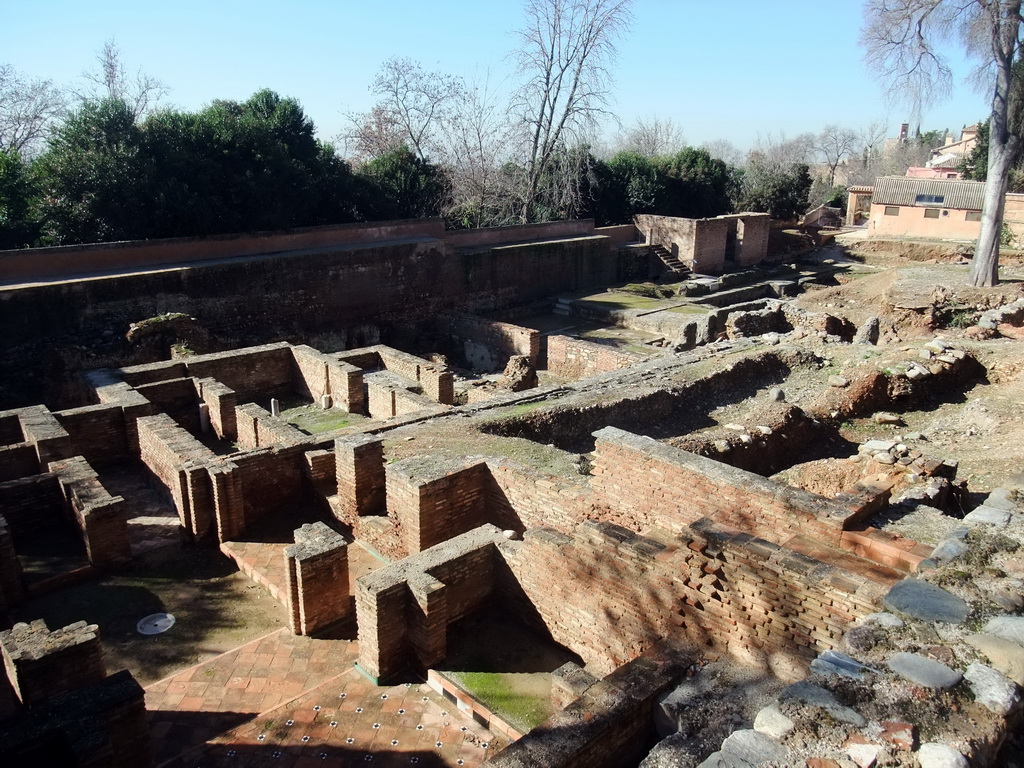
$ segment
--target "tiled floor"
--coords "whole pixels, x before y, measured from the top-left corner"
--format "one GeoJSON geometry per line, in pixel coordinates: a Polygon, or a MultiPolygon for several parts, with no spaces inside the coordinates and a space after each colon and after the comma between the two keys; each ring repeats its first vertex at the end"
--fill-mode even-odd
{"type": "Polygon", "coordinates": [[[404,684],[388,687],[376,686],[352,666],[358,654],[358,643],[297,637],[282,629],[207,662],[149,686],[145,692],[156,764],[175,768],[219,766],[262,766],[363,765],[478,766],[506,744],[422,684],[404,684]]]}

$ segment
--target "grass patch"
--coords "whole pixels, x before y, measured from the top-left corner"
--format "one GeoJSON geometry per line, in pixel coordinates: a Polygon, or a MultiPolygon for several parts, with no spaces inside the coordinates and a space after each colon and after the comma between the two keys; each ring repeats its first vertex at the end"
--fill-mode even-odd
{"type": "Polygon", "coordinates": [[[357,421],[364,420],[363,416],[352,414],[340,409],[334,408],[324,410],[312,404],[308,404],[281,411],[281,418],[294,426],[306,434],[313,435],[336,430],[349,426],[357,421]]]}
{"type": "MultiPolygon", "coordinates": [[[[484,672],[447,672],[447,674],[476,699],[506,720],[517,729],[525,733],[546,720],[551,714],[550,694],[525,690],[520,679],[534,677],[534,675],[484,672]]],[[[535,690],[538,686],[529,686],[535,690]]]]}

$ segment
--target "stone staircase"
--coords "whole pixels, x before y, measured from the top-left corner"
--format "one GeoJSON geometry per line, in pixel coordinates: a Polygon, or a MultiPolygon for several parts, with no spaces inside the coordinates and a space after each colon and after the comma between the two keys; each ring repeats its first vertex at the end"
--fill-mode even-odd
{"type": "Polygon", "coordinates": [[[565,316],[569,316],[572,314],[571,299],[563,298],[558,298],[552,310],[554,314],[565,316]]]}
{"type": "Polygon", "coordinates": [[[673,276],[680,279],[685,279],[688,275],[690,270],[672,254],[665,246],[658,244],[654,244],[650,246],[650,253],[659,259],[673,276]]]}

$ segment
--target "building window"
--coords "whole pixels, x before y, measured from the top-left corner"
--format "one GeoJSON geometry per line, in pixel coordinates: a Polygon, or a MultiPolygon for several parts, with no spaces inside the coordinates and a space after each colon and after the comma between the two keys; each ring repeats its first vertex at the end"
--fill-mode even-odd
{"type": "Polygon", "coordinates": [[[899,206],[885,206],[884,213],[885,216],[899,216],[899,206]]]}
{"type": "Polygon", "coordinates": [[[980,222],[982,216],[981,211],[967,211],[966,214],[965,220],[969,222],[980,222]]]}
{"type": "Polygon", "coordinates": [[[924,218],[929,219],[935,219],[939,218],[939,209],[935,208],[929,208],[924,211],[924,218]]]}
{"type": "Polygon", "coordinates": [[[944,202],[944,195],[917,194],[915,198],[915,203],[919,205],[942,205],[944,202]]]}
{"type": "Polygon", "coordinates": [[[946,176],[947,179],[955,179],[957,178],[957,174],[955,173],[947,173],[946,176]]]}

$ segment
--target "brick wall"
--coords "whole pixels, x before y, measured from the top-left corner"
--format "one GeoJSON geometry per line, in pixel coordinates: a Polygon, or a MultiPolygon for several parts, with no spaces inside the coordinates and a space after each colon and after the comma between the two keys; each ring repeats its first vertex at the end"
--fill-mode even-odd
{"type": "Polygon", "coordinates": [[[175,421],[194,434],[200,434],[199,399],[193,378],[177,378],[138,386],[135,390],[156,407],[157,411],[171,416],[175,421]]]}
{"type": "Polygon", "coordinates": [[[0,483],[0,512],[6,519],[12,535],[15,539],[65,524],[69,512],[56,473],[44,473],[32,476],[0,483]]]}
{"type": "Polygon", "coordinates": [[[254,403],[246,403],[235,408],[237,440],[239,447],[244,450],[253,450],[257,448],[278,445],[294,445],[305,440],[306,435],[287,422],[254,403]]]}
{"type": "Polygon", "coordinates": [[[587,689],[582,696],[484,764],[493,768],[613,768],[637,764],[656,739],[653,713],[656,700],[674,685],[683,672],[679,663],[659,658],[643,657],[630,662],[587,689]]]}
{"type": "Polygon", "coordinates": [[[56,694],[102,680],[106,674],[97,626],[81,621],[53,631],[49,630],[42,619],[27,623],[17,623],[9,630],[0,632],[0,645],[7,675],[20,701],[27,706],[40,704],[56,694]]]}
{"type": "Polygon", "coordinates": [[[5,414],[0,414],[0,446],[4,446],[21,443],[26,439],[22,431],[18,414],[9,412],[5,414]]]}
{"type": "Polygon", "coordinates": [[[66,458],[73,454],[70,436],[53,415],[45,406],[39,405],[21,409],[17,411],[26,441],[35,447],[40,467],[46,467],[49,462],[57,459],[66,458]]]}
{"type": "Polygon", "coordinates": [[[677,534],[701,518],[707,518],[719,525],[755,535],[780,543],[796,534],[803,533],[824,543],[839,547],[843,525],[851,513],[848,509],[827,499],[716,461],[680,450],[651,439],[608,427],[595,433],[597,440],[592,472],[594,489],[598,499],[612,511],[606,518],[640,532],[656,525],[677,534]]]}
{"type": "Polygon", "coordinates": [[[127,505],[122,496],[112,496],[102,485],[97,474],[83,457],[72,458],[50,463],[50,471],[57,475],[61,489],[82,534],[90,564],[98,568],[106,568],[122,566],[130,562],[132,557],[127,525],[127,505]]]}
{"type": "Polygon", "coordinates": [[[262,448],[250,453],[232,456],[234,468],[231,472],[240,490],[244,513],[244,525],[247,526],[259,521],[278,511],[303,504],[308,497],[305,479],[305,447],[301,446],[277,446],[270,448],[262,448]]]}
{"type": "Polygon", "coordinates": [[[407,667],[423,669],[444,660],[448,625],[482,607],[491,594],[495,581],[495,544],[504,538],[495,526],[482,526],[476,529],[359,578],[356,584],[356,606],[360,645],[359,664],[366,673],[378,680],[392,679],[407,667]]]}
{"type": "Polygon", "coordinates": [[[339,437],[335,442],[335,463],[338,499],[343,521],[352,526],[358,516],[379,514],[385,511],[385,472],[382,441],[376,436],[361,434],[339,437]]]}
{"type": "Polygon", "coordinates": [[[260,397],[279,397],[293,393],[293,359],[290,345],[285,342],[243,348],[225,352],[193,356],[185,359],[187,375],[196,378],[213,378],[236,392],[238,398],[242,400],[260,397]]]}
{"type": "Polygon", "coordinates": [[[237,438],[237,426],[235,410],[237,406],[237,394],[227,386],[211,378],[193,379],[200,401],[207,406],[211,430],[221,439],[233,441],[237,438]]]}
{"type": "Polygon", "coordinates": [[[735,259],[738,266],[747,267],[761,263],[767,257],[768,241],[770,226],[770,216],[766,214],[737,214],[737,250],[735,259]]]}
{"type": "Polygon", "coordinates": [[[489,475],[486,479],[486,492],[485,511],[486,521],[506,530],[521,532],[529,528],[549,526],[565,533],[573,531],[580,523],[596,514],[593,491],[583,476],[571,479],[548,474],[534,468],[521,465],[507,459],[487,458],[489,475]]]}
{"type": "Polygon", "coordinates": [[[60,694],[41,704],[0,723],[0,751],[11,765],[23,766],[34,765],[86,766],[94,768],[145,768],[152,765],[143,689],[126,669],[98,682],[60,694]]]}
{"type": "Polygon", "coordinates": [[[349,581],[347,544],[343,537],[322,523],[304,525],[295,531],[295,544],[285,548],[290,620],[293,633],[299,635],[310,635],[345,620],[351,615],[352,609],[349,581]]]}
{"type": "Polygon", "coordinates": [[[548,529],[530,529],[522,542],[502,542],[498,548],[510,572],[501,581],[501,591],[509,606],[528,619],[541,622],[556,640],[583,657],[590,672],[600,676],[662,644],[709,646],[736,654],[770,659],[807,661],[823,650],[835,647],[849,623],[876,609],[888,588],[900,575],[879,567],[871,579],[744,534],[689,530],[682,535],[654,541],[611,523],[587,521],[570,536],[548,529]]]}
{"type": "Polygon", "coordinates": [[[689,251],[680,256],[680,260],[688,263],[693,271],[702,274],[721,274],[724,270],[726,250],[729,232],[735,231],[735,222],[725,218],[695,219],[694,234],[689,251]]]}
{"type": "Polygon", "coordinates": [[[215,524],[214,509],[206,466],[217,461],[214,453],[165,414],[142,417],[137,421],[140,447],[140,458],[154,480],[167,491],[179,514],[182,526],[194,536],[204,538],[212,532],[215,524]]]}
{"type": "Polygon", "coordinates": [[[38,455],[34,446],[28,443],[0,446],[0,482],[26,477],[38,473],[40,469],[38,455]]]}
{"type": "Polygon", "coordinates": [[[448,338],[448,349],[458,350],[468,366],[476,370],[498,371],[504,367],[512,355],[527,355],[535,367],[540,365],[541,334],[536,330],[507,323],[490,320],[478,316],[459,313],[448,313],[439,320],[440,333],[448,338]]]}
{"type": "Polygon", "coordinates": [[[69,435],[75,455],[81,455],[94,466],[98,467],[119,462],[129,458],[128,432],[123,407],[117,404],[101,404],[59,411],[54,414],[57,419],[69,435]]]}
{"type": "MultiPolygon", "coordinates": [[[[17,605],[24,599],[24,586],[22,582],[22,570],[15,549],[9,526],[4,516],[0,513],[0,612],[5,612],[17,605]]],[[[4,713],[4,706],[0,702],[0,720],[4,713]]]]}
{"type": "Polygon", "coordinates": [[[480,459],[469,459],[462,461],[442,461],[432,457],[414,457],[386,465],[387,505],[389,514],[395,517],[400,527],[407,550],[412,554],[475,528],[484,522],[488,469],[480,459]]]}
{"type": "Polygon", "coordinates": [[[547,370],[557,376],[576,379],[630,367],[643,360],[641,356],[606,345],[560,335],[552,335],[547,338],[547,370]]]}

